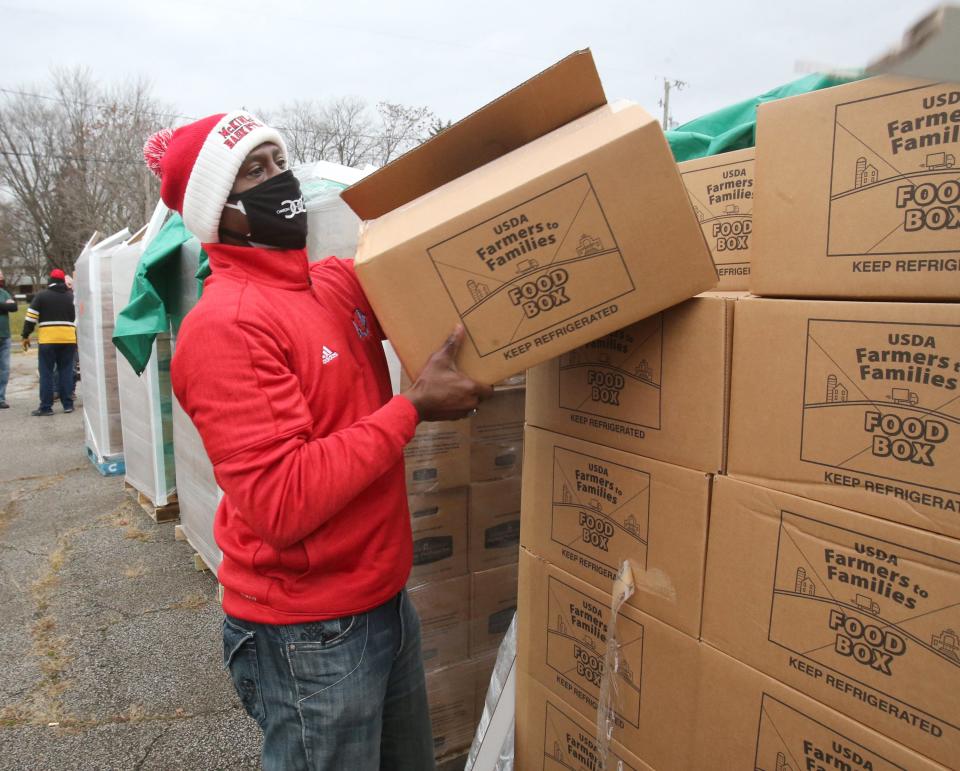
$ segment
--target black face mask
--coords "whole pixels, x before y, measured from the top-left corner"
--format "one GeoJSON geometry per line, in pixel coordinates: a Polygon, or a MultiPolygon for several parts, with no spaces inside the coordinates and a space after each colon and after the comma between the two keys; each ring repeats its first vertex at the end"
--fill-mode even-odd
{"type": "Polygon", "coordinates": [[[290,169],[246,191],[228,196],[226,203],[246,214],[251,232],[244,234],[222,227],[221,232],[249,242],[285,249],[300,249],[306,246],[307,222],[306,210],[299,183],[290,169]]]}

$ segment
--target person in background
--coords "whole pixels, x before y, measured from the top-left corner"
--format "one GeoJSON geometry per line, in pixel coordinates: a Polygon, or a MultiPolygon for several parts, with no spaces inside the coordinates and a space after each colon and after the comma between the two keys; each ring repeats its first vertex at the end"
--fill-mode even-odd
{"type": "Polygon", "coordinates": [[[9,405],[6,401],[6,390],[9,379],[10,367],[10,331],[9,314],[17,312],[17,302],[5,288],[5,278],[0,270],[0,409],[8,409],[9,405]]]}
{"type": "Polygon", "coordinates": [[[74,360],[77,342],[73,293],[67,288],[64,270],[55,269],[50,272],[50,282],[47,288],[36,294],[26,313],[22,334],[22,345],[24,352],[30,348],[30,336],[36,326],[38,342],[38,364],[40,383],[40,406],[30,414],[34,416],[53,416],[54,386],[56,377],[58,394],[65,413],[73,413],[74,369],[74,360]]]}
{"type": "Polygon", "coordinates": [[[434,758],[417,613],[404,589],[412,566],[412,540],[402,454],[420,420],[453,420],[468,416],[493,390],[462,375],[454,364],[464,331],[459,326],[407,391],[394,397],[382,344],[384,334],[354,272],[353,260],[330,257],[309,265],[306,251],[307,217],[299,183],[289,169],[285,143],[278,132],[244,110],[212,116],[150,137],[143,151],[148,165],[161,181],[161,197],[202,243],[212,269],[199,302],[183,320],[171,366],[172,390],[198,430],[224,495],[215,516],[214,536],[224,555],[217,576],[224,589],[223,655],[237,694],[263,732],[262,766],[267,771],[373,771],[380,769],[431,771],[434,758]]]}

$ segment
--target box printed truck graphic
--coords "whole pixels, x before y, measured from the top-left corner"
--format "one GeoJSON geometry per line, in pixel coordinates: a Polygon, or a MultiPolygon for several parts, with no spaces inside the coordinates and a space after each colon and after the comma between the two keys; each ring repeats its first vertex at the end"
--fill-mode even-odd
{"type": "Polygon", "coordinates": [[[850,739],[834,727],[814,719],[765,692],[761,699],[754,767],[755,771],[805,771],[809,769],[835,768],[862,771],[907,771],[903,767],[887,759],[871,749],[850,739]]]}
{"type": "Polygon", "coordinates": [[[928,170],[951,169],[956,165],[956,157],[952,154],[943,152],[927,154],[925,161],[921,166],[928,170]]]}
{"type": "Polygon", "coordinates": [[[957,173],[956,156],[960,149],[960,89],[955,85],[937,84],[906,89],[838,105],[835,111],[827,256],[903,255],[960,253],[960,178],[957,173]]]}
{"type": "Polygon", "coordinates": [[[960,720],[956,699],[960,689],[960,662],[954,630],[960,628],[960,563],[937,554],[921,551],[794,512],[782,511],[775,556],[775,567],[769,619],[769,640],[809,666],[839,677],[893,704],[902,712],[921,716],[935,726],[931,731],[959,730],[960,720]],[[816,588],[809,584],[811,576],[816,578],[816,588]]]}
{"type": "Polygon", "coordinates": [[[588,175],[583,174],[429,248],[428,255],[478,354],[484,356],[512,348],[565,321],[607,305],[635,289],[616,240],[588,175]],[[605,274],[604,282],[590,281],[590,277],[599,273],[605,274]]]}
{"type": "Polygon", "coordinates": [[[880,610],[879,605],[873,600],[871,598],[861,594],[857,594],[852,601],[857,607],[859,609],[874,615],[880,615],[880,610]]]}
{"type": "Polygon", "coordinates": [[[960,428],[960,326],[869,321],[810,319],[807,324],[805,375],[800,456],[803,461],[861,474],[856,485],[881,494],[903,496],[904,484],[928,489],[940,508],[960,513],[960,428]]]}
{"type": "Polygon", "coordinates": [[[661,424],[661,380],[663,341],[663,314],[657,314],[638,323],[591,342],[559,358],[558,403],[561,408],[588,415],[610,418],[650,429],[659,429],[661,424]],[[630,411],[625,410],[623,404],[630,404],[630,411]]]}

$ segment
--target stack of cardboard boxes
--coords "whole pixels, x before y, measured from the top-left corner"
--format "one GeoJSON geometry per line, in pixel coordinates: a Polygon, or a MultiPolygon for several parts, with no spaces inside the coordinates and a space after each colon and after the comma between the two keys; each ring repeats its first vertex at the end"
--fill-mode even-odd
{"type": "MultiPolygon", "coordinates": [[[[616,688],[615,730],[607,768],[683,768],[696,724],[697,690],[681,683],[699,670],[699,639],[711,479],[724,468],[729,376],[736,296],[702,295],[574,350],[529,371],[520,572],[517,731],[518,768],[598,768],[601,751],[596,742],[596,710],[606,675],[605,655],[611,620],[611,587],[624,560],[630,561],[637,590],[617,616],[619,668],[613,677],[616,688]]],[[[738,282],[726,281],[731,288],[746,288],[742,271],[738,282]]],[[[743,249],[737,260],[750,263],[743,249]]]]}
{"type": "Polygon", "coordinates": [[[960,88],[872,79],[766,105],[759,112],[754,184],[747,150],[680,166],[726,291],[749,275],[754,297],[701,296],[529,371],[520,563],[517,750],[520,769],[598,768],[604,748],[597,743],[597,710],[603,688],[613,686],[615,707],[607,768],[875,769],[960,767],[960,304],[960,178],[960,88]],[[612,582],[625,559],[632,568],[637,590],[615,616],[611,613],[612,582]],[[616,656],[606,650],[615,622],[616,656]]]}
{"type": "MultiPolygon", "coordinates": [[[[496,382],[713,287],[717,277],[681,179],[657,121],[633,103],[608,104],[589,52],[577,52],[345,191],[342,196],[364,221],[355,269],[380,323],[409,374],[416,375],[457,324],[466,332],[456,361],[460,371],[481,382],[496,382]]],[[[524,389],[506,386],[467,423],[423,425],[406,453],[416,558],[411,596],[420,610],[437,755],[445,755],[470,743],[479,716],[496,646],[510,622],[517,597],[518,485],[522,458],[524,389]]],[[[721,382],[715,394],[702,389],[676,408],[656,404],[641,422],[660,434],[659,427],[710,416],[708,447],[692,440],[677,454],[664,446],[664,460],[689,467],[635,464],[632,444],[623,455],[624,479],[598,480],[591,496],[577,490],[577,500],[594,500],[607,512],[624,492],[602,489],[607,484],[623,484],[631,495],[651,496],[641,477],[655,477],[654,489],[700,508],[689,534],[704,549],[708,480],[703,471],[716,471],[722,463],[729,303],[713,298],[686,305],[649,329],[644,321],[631,343],[643,351],[629,366],[629,394],[656,395],[664,382],[700,384],[703,365],[721,382]],[[671,346],[677,331],[689,327],[703,334],[703,346],[674,370],[663,370],[659,352],[671,346]],[[721,324],[720,341],[708,325],[721,324]]],[[[697,634],[703,559],[686,574],[672,577],[684,607],[660,606],[670,621],[697,634]]],[[[647,542],[656,527],[671,529],[673,514],[665,507],[637,513],[643,521],[622,523],[630,544],[647,542]]],[[[525,439],[534,442],[532,479],[552,473],[550,434],[544,430],[525,439]]],[[[570,438],[570,474],[579,473],[585,443],[570,438]]],[[[556,522],[572,532],[554,536],[570,543],[580,529],[573,514],[556,522]]],[[[585,388],[613,395],[622,385],[588,382],[585,388]]],[[[579,381],[564,386],[570,399],[582,400],[579,381]]],[[[644,431],[626,419],[630,441],[644,431]]],[[[605,412],[574,410],[587,421],[605,412]]],[[[618,530],[613,542],[618,550],[628,549],[618,530]]],[[[570,361],[574,378],[588,369],[570,361]]],[[[677,541],[666,531],[667,548],[677,550],[677,541]]],[[[538,516],[537,527],[548,526],[546,514],[538,516]]],[[[612,367],[602,373],[615,378],[619,369],[612,367]]]]}
{"type": "Polygon", "coordinates": [[[423,423],[404,453],[414,542],[414,566],[408,586],[410,595],[421,617],[423,650],[437,758],[465,749],[473,737],[499,644],[513,617],[516,607],[525,388],[520,384],[499,387],[474,418],[448,423],[423,423]]]}
{"type": "MultiPolygon", "coordinates": [[[[960,86],[874,79],[762,106],[758,126],[753,292],[765,298],[745,300],[738,309],[734,350],[728,478],[719,478],[714,486],[702,635],[711,646],[797,691],[857,721],[863,738],[828,738],[880,767],[960,766],[960,435],[960,178],[956,164],[960,141],[960,86]]],[[[770,738],[780,730],[786,749],[774,742],[758,762],[773,764],[778,751],[792,768],[829,749],[827,738],[799,740],[816,719],[766,687],[759,716],[761,734],[770,738]]]]}

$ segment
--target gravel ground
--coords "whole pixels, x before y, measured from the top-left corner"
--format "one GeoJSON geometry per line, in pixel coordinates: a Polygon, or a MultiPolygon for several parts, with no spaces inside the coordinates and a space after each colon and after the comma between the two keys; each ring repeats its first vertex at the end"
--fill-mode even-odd
{"type": "MultiPolygon", "coordinates": [[[[34,419],[28,413],[37,406],[36,348],[29,353],[13,352],[8,410],[0,411],[0,681],[0,770],[93,769],[259,769],[260,737],[256,724],[245,714],[222,667],[221,614],[213,575],[195,571],[190,545],[174,539],[174,523],[157,525],[124,493],[122,477],[101,477],[83,453],[83,411],[34,419]]],[[[444,765],[444,771],[462,768],[463,758],[444,765]]]]}

